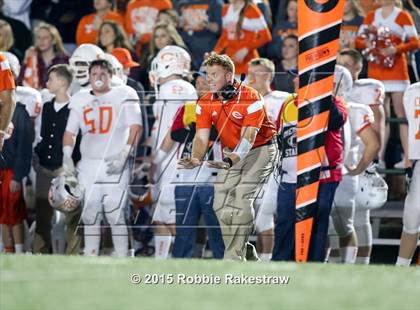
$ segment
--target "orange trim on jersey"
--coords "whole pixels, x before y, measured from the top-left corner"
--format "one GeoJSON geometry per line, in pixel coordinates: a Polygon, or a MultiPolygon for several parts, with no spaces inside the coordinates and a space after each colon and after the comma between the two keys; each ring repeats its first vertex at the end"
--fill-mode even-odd
{"type": "Polygon", "coordinates": [[[359,129],[356,133],[359,135],[362,131],[368,127],[371,127],[371,123],[368,123],[366,124],[359,129]]]}

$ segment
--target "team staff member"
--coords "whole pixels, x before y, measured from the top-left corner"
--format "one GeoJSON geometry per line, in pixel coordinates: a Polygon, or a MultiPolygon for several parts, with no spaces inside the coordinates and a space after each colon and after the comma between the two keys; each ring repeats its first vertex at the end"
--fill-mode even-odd
{"type": "Polygon", "coordinates": [[[208,161],[210,167],[221,169],[216,179],[215,188],[215,194],[213,206],[219,221],[225,245],[224,259],[230,259],[241,260],[245,259],[248,236],[252,231],[254,223],[253,201],[276,164],[277,158],[277,146],[275,142],[275,127],[269,120],[265,111],[263,100],[255,90],[234,80],[235,68],[231,59],[226,55],[211,54],[205,62],[210,91],[198,101],[196,112],[196,133],[193,143],[193,149],[191,158],[181,159],[179,163],[181,167],[191,169],[201,165],[203,158],[206,153],[212,125],[217,128],[221,143],[224,148],[224,158],[222,162],[214,161],[208,161]]]}
{"type": "Polygon", "coordinates": [[[3,53],[0,53],[0,152],[2,149],[5,135],[5,131],[9,124],[16,104],[15,101],[15,93],[14,91],[15,87],[14,78],[8,61],[6,57],[3,53]]]}

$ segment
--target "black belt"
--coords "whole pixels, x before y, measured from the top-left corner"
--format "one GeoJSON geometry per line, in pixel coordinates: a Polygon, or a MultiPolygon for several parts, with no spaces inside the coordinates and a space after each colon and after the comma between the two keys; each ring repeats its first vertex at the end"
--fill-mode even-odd
{"type": "Polygon", "coordinates": [[[327,166],[321,167],[321,171],[325,171],[334,170],[338,168],[338,165],[333,165],[335,166],[327,166]]]}

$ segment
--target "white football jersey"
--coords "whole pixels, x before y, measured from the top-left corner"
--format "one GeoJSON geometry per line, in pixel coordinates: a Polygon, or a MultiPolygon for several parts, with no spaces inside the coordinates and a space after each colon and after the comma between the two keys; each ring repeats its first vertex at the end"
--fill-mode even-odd
{"type": "Polygon", "coordinates": [[[351,102],[347,102],[348,114],[348,123],[350,126],[350,137],[345,136],[345,140],[346,139],[350,138],[350,147],[347,156],[343,159],[346,166],[352,167],[356,166],[358,162],[358,156],[360,152],[360,146],[362,143],[359,137],[359,133],[368,126],[374,122],[374,116],[372,110],[367,106],[363,104],[351,102]]]}
{"type": "Polygon", "coordinates": [[[264,96],[264,103],[267,113],[269,119],[275,124],[276,124],[280,110],[282,105],[285,100],[290,94],[286,92],[276,90],[269,93],[264,96]]]}
{"type": "Polygon", "coordinates": [[[153,147],[155,148],[159,147],[168,131],[172,125],[178,109],[188,102],[194,102],[198,99],[196,91],[193,85],[181,79],[169,81],[160,86],[155,103],[153,107],[156,120],[152,128],[152,137],[153,147]]]}
{"type": "Polygon", "coordinates": [[[42,98],[40,92],[33,88],[24,86],[17,86],[16,91],[16,101],[19,102],[24,105],[28,113],[31,118],[35,118],[39,116],[42,108],[42,98]]]}
{"type": "Polygon", "coordinates": [[[404,93],[403,102],[408,122],[408,140],[409,144],[408,156],[410,160],[420,160],[420,81],[409,86],[404,93]]]}
{"type": "Polygon", "coordinates": [[[374,79],[369,78],[367,79],[361,79],[354,81],[352,89],[346,98],[348,102],[349,101],[355,102],[366,105],[381,105],[384,103],[385,93],[385,89],[384,85],[381,81],[374,79]]]}
{"type": "Polygon", "coordinates": [[[70,110],[70,114],[67,125],[66,130],[76,135],[81,128],[82,136],[80,149],[82,158],[101,159],[117,154],[123,149],[127,142],[129,134],[129,127],[132,125],[141,125],[141,113],[139,103],[139,99],[135,90],[130,87],[125,85],[113,87],[108,93],[102,95],[96,96],[88,89],[83,89],[71,97],[69,106],[70,110]]]}

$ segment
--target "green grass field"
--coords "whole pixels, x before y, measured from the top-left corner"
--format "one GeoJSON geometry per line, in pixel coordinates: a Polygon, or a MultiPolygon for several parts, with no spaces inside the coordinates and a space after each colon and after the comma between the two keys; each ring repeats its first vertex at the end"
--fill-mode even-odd
{"type": "Polygon", "coordinates": [[[398,268],[391,266],[361,266],[281,263],[263,263],[251,262],[245,263],[208,260],[177,260],[157,261],[153,259],[139,258],[120,259],[107,257],[94,258],[89,257],[38,256],[32,255],[0,255],[0,309],[186,309],[355,309],[420,309],[420,267],[398,268]],[[264,276],[289,276],[289,284],[224,284],[225,274],[264,276]],[[221,276],[222,284],[178,284],[178,274],[193,275],[221,276]],[[173,275],[174,284],[145,284],[146,274],[164,274],[167,280],[173,275]],[[139,284],[131,284],[131,274],[141,274],[143,282],[139,284]]]}

